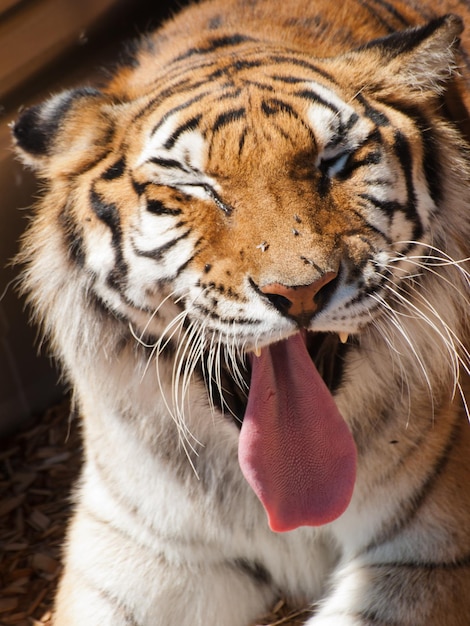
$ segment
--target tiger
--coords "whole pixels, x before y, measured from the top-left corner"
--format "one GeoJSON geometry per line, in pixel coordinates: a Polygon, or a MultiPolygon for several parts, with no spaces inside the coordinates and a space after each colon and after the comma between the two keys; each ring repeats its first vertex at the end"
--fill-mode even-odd
{"type": "Polygon", "coordinates": [[[132,41],[104,84],[75,86],[21,111],[11,128],[18,158],[35,171],[43,187],[20,245],[21,286],[34,320],[71,389],[74,415],[79,418],[84,450],[83,467],[74,494],[53,618],[54,626],[249,626],[262,620],[282,597],[291,607],[308,608],[307,626],[468,626],[470,620],[470,428],[468,423],[470,182],[469,119],[470,41],[464,30],[470,6],[459,0],[203,0],[183,7],[160,26],[132,41]]]}

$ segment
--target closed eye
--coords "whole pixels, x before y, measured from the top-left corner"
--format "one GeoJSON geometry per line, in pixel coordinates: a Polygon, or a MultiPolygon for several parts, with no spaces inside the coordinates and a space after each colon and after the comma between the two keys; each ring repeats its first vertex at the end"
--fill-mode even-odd
{"type": "Polygon", "coordinates": [[[204,184],[203,187],[206,192],[211,198],[218,207],[227,215],[231,215],[233,211],[233,208],[225,203],[220,197],[217,193],[210,185],[204,184]]]}
{"type": "Polygon", "coordinates": [[[207,183],[197,182],[187,182],[189,183],[173,184],[174,187],[192,195],[196,195],[201,198],[210,198],[218,208],[222,210],[226,215],[230,216],[233,211],[233,207],[225,203],[219,195],[211,185],[207,183]]]}

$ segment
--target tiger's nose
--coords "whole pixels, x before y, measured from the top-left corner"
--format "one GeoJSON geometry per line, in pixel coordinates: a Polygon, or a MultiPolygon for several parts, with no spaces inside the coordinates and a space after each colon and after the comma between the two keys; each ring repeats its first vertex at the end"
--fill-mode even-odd
{"type": "Polygon", "coordinates": [[[259,289],[277,309],[283,314],[293,318],[302,326],[307,325],[313,315],[325,302],[327,297],[331,290],[326,288],[337,277],[337,273],[333,271],[328,271],[315,281],[308,285],[288,286],[278,283],[271,283],[263,286],[259,289]]]}

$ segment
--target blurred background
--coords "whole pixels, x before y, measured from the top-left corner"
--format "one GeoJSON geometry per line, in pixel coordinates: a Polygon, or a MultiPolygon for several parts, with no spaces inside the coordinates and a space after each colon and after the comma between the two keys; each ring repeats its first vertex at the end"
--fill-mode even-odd
{"type": "Polygon", "coordinates": [[[18,296],[15,284],[18,269],[11,266],[11,260],[17,251],[19,238],[25,227],[31,206],[38,191],[34,176],[23,168],[12,152],[9,125],[22,109],[46,98],[52,93],[77,84],[97,84],[105,78],[105,67],[111,67],[118,57],[123,41],[133,38],[155,26],[184,4],[183,0],[0,0],[0,439],[16,431],[61,397],[64,391],[58,383],[58,375],[44,350],[39,356],[35,329],[28,325],[28,313],[18,296]]]}

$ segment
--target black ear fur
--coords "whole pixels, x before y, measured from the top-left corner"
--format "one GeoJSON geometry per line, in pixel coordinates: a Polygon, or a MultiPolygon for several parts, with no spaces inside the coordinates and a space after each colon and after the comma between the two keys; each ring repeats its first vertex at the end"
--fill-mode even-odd
{"type": "Polygon", "coordinates": [[[462,18],[453,14],[447,14],[424,25],[407,29],[373,40],[339,58],[346,62],[348,71],[347,78],[356,89],[362,89],[383,97],[406,98],[412,93],[415,100],[424,100],[442,95],[455,75],[459,60],[459,38],[463,28],[462,18]]]}
{"type": "Polygon", "coordinates": [[[17,121],[12,127],[12,131],[18,147],[27,152],[38,155],[47,153],[47,136],[55,131],[51,127],[48,132],[40,122],[40,117],[41,105],[36,105],[25,110],[17,121]]]}
{"type": "Polygon", "coordinates": [[[463,30],[463,22],[461,18],[454,14],[448,14],[432,20],[425,25],[407,29],[403,31],[396,32],[373,40],[358,49],[359,51],[379,47],[382,53],[389,58],[393,58],[412,51],[441,29],[443,29],[451,32],[456,44],[458,43],[458,36],[463,30]]]}
{"type": "Polygon", "coordinates": [[[33,158],[40,158],[49,155],[52,144],[64,117],[78,99],[101,96],[100,91],[90,88],[81,88],[63,92],[43,103],[26,109],[12,127],[12,131],[18,148],[33,158]]]}

